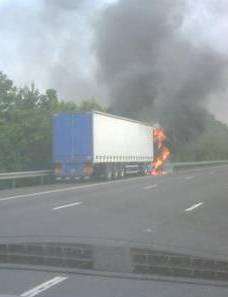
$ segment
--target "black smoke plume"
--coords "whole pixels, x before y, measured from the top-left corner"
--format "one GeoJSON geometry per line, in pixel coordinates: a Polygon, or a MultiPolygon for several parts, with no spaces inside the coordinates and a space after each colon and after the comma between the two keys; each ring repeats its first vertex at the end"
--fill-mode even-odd
{"type": "Polygon", "coordinates": [[[187,18],[186,11],[186,1],[178,0],[121,0],[105,9],[102,14],[96,32],[96,52],[98,63],[98,71],[99,79],[104,82],[108,89],[111,102],[112,111],[119,114],[146,120],[159,121],[168,132],[174,146],[187,143],[198,136],[204,129],[204,125],[207,114],[205,110],[208,96],[216,92],[224,86],[225,80],[224,72],[228,64],[227,58],[220,54],[211,47],[201,44],[193,44],[183,30],[183,24],[187,18]]]}

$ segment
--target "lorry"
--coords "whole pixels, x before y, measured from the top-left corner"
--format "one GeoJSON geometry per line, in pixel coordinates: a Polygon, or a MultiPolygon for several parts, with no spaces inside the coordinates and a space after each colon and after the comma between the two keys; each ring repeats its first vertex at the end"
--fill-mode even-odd
{"type": "Polygon", "coordinates": [[[153,127],[152,125],[134,120],[97,111],[72,114],[68,113],[60,113],[55,115],[53,119],[53,158],[54,172],[56,179],[62,180],[75,179],[86,179],[94,177],[103,178],[108,180],[122,178],[128,174],[139,174],[144,175],[150,172],[154,154],[153,127]]]}

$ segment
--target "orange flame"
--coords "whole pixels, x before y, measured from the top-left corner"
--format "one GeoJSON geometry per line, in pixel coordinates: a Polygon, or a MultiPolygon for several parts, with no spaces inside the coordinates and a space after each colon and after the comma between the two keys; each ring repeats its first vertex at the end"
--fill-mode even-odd
{"type": "Polygon", "coordinates": [[[161,128],[155,128],[153,132],[154,142],[157,147],[159,152],[157,156],[155,158],[152,163],[152,169],[153,167],[151,174],[154,175],[159,175],[163,174],[163,167],[165,163],[168,159],[170,155],[170,151],[169,150],[164,144],[165,140],[166,142],[167,137],[164,130],[161,128]]]}

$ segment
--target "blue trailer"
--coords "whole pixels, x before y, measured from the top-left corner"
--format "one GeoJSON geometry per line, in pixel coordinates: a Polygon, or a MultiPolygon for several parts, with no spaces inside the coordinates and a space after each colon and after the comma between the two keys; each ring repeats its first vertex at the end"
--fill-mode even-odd
{"type": "Polygon", "coordinates": [[[72,114],[68,113],[60,113],[54,116],[53,121],[53,155],[54,173],[57,179],[75,179],[88,178],[94,176],[104,177],[108,179],[124,177],[125,174],[132,173],[137,173],[146,174],[150,167],[153,157],[153,127],[148,124],[104,113],[94,111],[88,112],[72,114]]]}

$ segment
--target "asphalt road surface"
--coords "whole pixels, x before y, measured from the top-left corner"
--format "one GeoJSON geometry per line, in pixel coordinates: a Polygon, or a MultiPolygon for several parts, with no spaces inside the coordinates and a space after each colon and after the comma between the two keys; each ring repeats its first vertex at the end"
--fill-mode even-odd
{"type": "MultiPolygon", "coordinates": [[[[91,242],[97,243],[118,244],[135,246],[152,247],[158,249],[214,257],[228,258],[228,166],[220,166],[182,172],[160,177],[139,177],[122,180],[89,184],[64,184],[0,191],[0,236],[1,242],[34,241],[40,241],[45,239],[54,241],[84,243],[91,242]]],[[[64,279],[52,287],[46,291],[50,292],[56,288],[64,288],[67,292],[66,296],[91,296],[101,284],[103,292],[98,296],[105,296],[106,288],[113,288],[115,293],[111,296],[122,296],[120,292],[131,292],[139,290],[137,294],[129,294],[129,296],[150,296],[151,288],[158,292],[161,284],[147,283],[142,285],[130,280],[124,285],[120,280],[105,280],[93,278],[80,279],[81,277],[72,276],[64,279]],[[77,295],[77,284],[94,289],[89,290],[86,295],[79,290],[77,295]]],[[[32,285],[36,286],[45,281],[39,279],[39,275],[28,273],[29,278],[34,277],[34,281],[20,289],[15,283],[15,290],[10,290],[10,283],[4,282],[6,289],[1,291],[2,284],[0,288],[0,294],[20,294],[32,285]]],[[[180,290],[179,294],[176,290],[175,295],[166,293],[164,289],[161,294],[155,292],[154,296],[210,296],[209,292],[201,291],[191,295],[185,294],[180,290]]],[[[48,296],[65,296],[61,290],[52,294],[43,292],[48,296]]],[[[211,296],[228,296],[225,288],[224,295],[222,290],[211,296]]],[[[57,277],[48,275],[46,281],[57,277]]],[[[173,284],[169,285],[168,293],[172,291],[173,284]]],[[[183,290],[192,290],[184,286],[183,290]]],[[[176,288],[180,288],[179,284],[176,288]]]]}
{"type": "Polygon", "coordinates": [[[109,296],[120,297],[187,297],[228,297],[228,287],[220,286],[214,286],[208,283],[206,284],[184,283],[172,281],[143,281],[127,279],[110,278],[91,276],[73,275],[28,271],[6,270],[3,272],[0,271],[0,296],[12,296],[31,297],[36,296],[59,297],[105,297],[109,296]]]}

